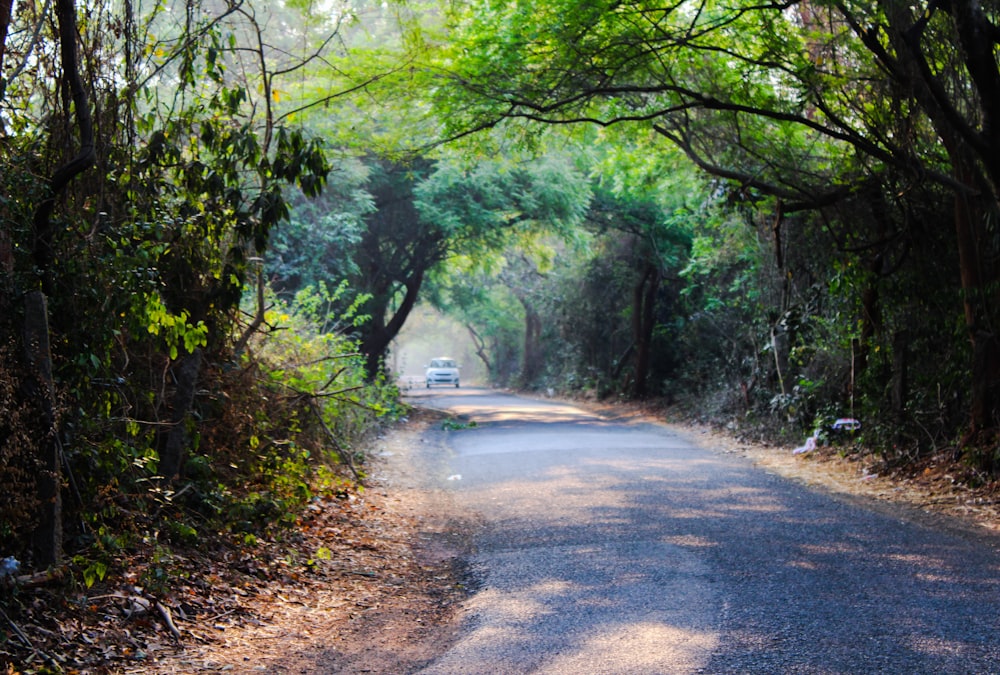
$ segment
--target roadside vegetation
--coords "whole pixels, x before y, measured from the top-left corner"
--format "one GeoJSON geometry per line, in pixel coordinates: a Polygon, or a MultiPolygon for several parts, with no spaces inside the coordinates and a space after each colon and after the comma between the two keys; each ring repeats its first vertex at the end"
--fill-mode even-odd
{"type": "Polygon", "coordinates": [[[171,625],[166,592],[196,572],[181,561],[216,550],[219,561],[314,560],[329,553],[295,548],[304,510],[363,491],[371,437],[406,414],[390,368],[395,341],[421,302],[461,323],[492,384],[603,401],[649,401],[735,433],[796,446],[810,435],[846,454],[907,471],[946,464],[970,486],[995,486],[1000,468],[1000,236],[998,21],[994,8],[936,2],[906,7],[893,2],[670,5],[562,0],[509,3],[124,3],[66,0],[37,5],[0,0],[0,609],[0,663],[36,673],[78,670],[85,658],[38,649],[32,637],[60,633],[57,606],[127,582],[161,627],[171,625]],[[847,434],[833,429],[844,418],[861,422],[847,434]]]}

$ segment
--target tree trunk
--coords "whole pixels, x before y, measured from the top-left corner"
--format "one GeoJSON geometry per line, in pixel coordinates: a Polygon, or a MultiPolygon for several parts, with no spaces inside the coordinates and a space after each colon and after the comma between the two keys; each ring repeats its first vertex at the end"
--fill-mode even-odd
{"type": "Polygon", "coordinates": [[[1000,342],[993,327],[999,299],[1000,272],[995,259],[1000,253],[986,228],[987,214],[996,213],[1000,186],[1000,75],[995,57],[995,30],[979,2],[940,2],[932,0],[921,17],[914,24],[904,2],[894,6],[888,18],[895,30],[890,33],[901,61],[896,69],[930,118],[948,156],[956,184],[954,221],[958,251],[966,331],[972,348],[969,417],[969,432],[962,443],[976,443],[988,431],[995,432],[999,423],[996,416],[1000,403],[1000,342]],[[936,11],[942,10],[953,20],[963,58],[980,107],[976,115],[983,125],[980,134],[970,131],[974,125],[957,122],[949,101],[942,101],[943,91],[921,48],[925,29],[936,11]]]}
{"type": "Polygon", "coordinates": [[[660,283],[659,269],[653,264],[647,264],[645,271],[633,290],[632,331],[635,350],[633,396],[637,398],[645,398],[648,393],[648,376],[651,359],[652,339],[655,326],[655,303],[660,283]]]}
{"type": "Polygon", "coordinates": [[[906,419],[905,408],[909,393],[908,361],[909,337],[907,331],[902,330],[894,333],[892,342],[893,354],[893,359],[891,387],[891,405],[894,421],[898,427],[902,426],[906,419]]]}
{"type": "MultiPolygon", "coordinates": [[[[61,63],[72,101],[80,139],[80,148],[75,156],[56,170],[49,179],[48,193],[35,209],[32,226],[34,236],[33,255],[43,290],[30,291],[25,297],[25,315],[24,336],[27,361],[34,372],[35,382],[31,387],[42,406],[47,431],[44,438],[40,440],[38,456],[40,467],[38,494],[41,505],[39,524],[33,536],[33,544],[38,563],[47,565],[56,563],[62,556],[61,458],[56,423],[46,292],[52,293],[53,284],[51,274],[54,228],[50,219],[57,197],[75,177],[91,166],[95,159],[94,134],[88,99],[78,68],[76,11],[73,0],[56,0],[61,63]]],[[[4,49],[5,41],[10,22],[11,3],[7,0],[0,0],[0,50],[4,49]]]]}
{"type": "Polygon", "coordinates": [[[472,341],[477,357],[482,361],[486,368],[487,376],[492,379],[495,373],[495,369],[489,358],[486,342],[479,334],[471,324],[466,324],[466,327],[472,341]]]}
{"type": "Polygon", "coordinates": [[[47,195],[36,208],[33,219],[34,238],[33,255],[42,285],[42,290],[51,295],[54,291],[50,268],[54,258],[53,239],[55,230],[50,219],[57,197],[75,177],[90,167],[96,159],[93,125],[88,98],[78,69],[76,9],[73,0],[57,0],[56,9],[59,22],[60,49],[63,74],[68,82],[80,139],[80,148],[75,156],[56,170],[50,178],[47,195]]]}
{"type": "MultiPolygon", "coordinates": [[[[880,249],[870,254],[867,266],[868,274],[861,296],[861,327],[855,364],[855,376],[866,371],[873,340],[882,330],[882,312],[880,287],[884,266],[884,256],[880,249]]],[[[881,242],[888,241],[890,234],[890,220],[889,209],[883,192],[876,184],[870,191],[871,195],[867,198],[876,227],[876,239],[881,242]]]]}
{"type": "Polygon", "coordinates": [[[187,417],[193,406],[202,359],[202,351],[199,347],[192,352],[181,357],[173,370],[176,386],[171,402],[170,424],[158,439],[159,474],[170,481],[175,480],[180,475],[188,442],[186,423],[187,417]]]}
{"type": "Polygon", "coordinates": [[[382,367],[382,363],[391,344],[402,328],[416,303],[424,276],[422,272],[414,275],[405,285],[406,290],[402,301],[388,322],[384,321],[388,310],[387,303],[373,308],[372,319],[362,338],[360,348],[366,359],[366,365],[367,375],[370,381],[376,378],[382,367]]]}
{"type": "MultiPolygon", "coordinates": [[[[986,206],[978,203],[980,198],[969,193],[958,192],[955,201],[955,223],[959,255],[960,275],[963,293],[965,325],[972,350],[970,401],[970,427],[966,442],[974,442],[984,432],[997,427],[999,421],[995,418],[1000,405],[1000,344],[993,329],[997,296],[998,270],[983,264],[984,255],[989,249],[988,233],[984,229],[986,206]]],[[[969,169],[957,152],[951,152],[956,175],[961,182],[971,187],[975,185],[974,172],[969,169]]]]}
{"type": "Polygon", "coordinates": [[[32,535],[32,544],[37,563],[42,567],[58,563],[62,556],[62,519],[60,455],[55,417],[55,404],[46,299],[42,291],[31,291],[25,297],[24,345],[28,364],[34,380],[28,383],[28,394],[37,400],[43,412],[45,435],[39,439],[37,454],[39,469],[37,481],[37,496],[40,504],[39,521],[32,535]]]}
{"type": "MultiPolygon", "coordinates": [[[[4,100],[6,87],[6,81],[2,79],[2,73],[4,73],[4,65],[6,50],[5,45],[12,17],[13,0],[0,0],[0,101],[4,100]]],[[[0,129],[2,129],[2,122],[0,122],[0,129]]]]}
{"type": "Polygon", "coordinates": [[[522,298],[521,303],[525,311],[524,349],[521,379],[526,387],[535,384],[542,371],[542,359],[540,339],[542,326],[542,321],[538,312],[528,300],[522,298]]]}

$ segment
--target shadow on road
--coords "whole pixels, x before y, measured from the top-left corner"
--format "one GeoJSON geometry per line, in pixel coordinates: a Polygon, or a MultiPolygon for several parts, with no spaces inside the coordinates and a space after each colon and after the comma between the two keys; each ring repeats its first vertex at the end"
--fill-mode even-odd
{"type": "Polygon", "coordinates": [[[737,458],[695,448],[669,431],[650,424],[617,425],[558,402],[528,400],[484,390],[431,392],[413,400],[475,420],[481,429],[438,433],[451,452],[447,470],[456,501],[484,520],[471,562],[483,585],[469,603],[466,637],[423,672],[434,675],[477,672],[568,673],[997,673],[999,660],[1000,555],[983,543],[889,517],[766,473],[737,458]]]}

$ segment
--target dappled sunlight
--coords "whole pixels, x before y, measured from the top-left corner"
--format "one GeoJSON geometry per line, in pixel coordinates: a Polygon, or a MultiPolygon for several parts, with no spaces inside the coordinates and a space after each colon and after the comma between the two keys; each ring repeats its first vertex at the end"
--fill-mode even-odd
{"type": "Polygon", "coordinates": [[[815,556],[825,556],[862,553],[864,551],[860,546],[840,541],[821,544],[802,544],[798,547],[804,554],[815,556]]]}
{"type": "Polygon", "coordinates": [[[717,459],[693,459],[685,457],[680,458],[663,456],[663,447],[659,446],[651,449],[651,453],[658,453],[658,456],[641,459],[631,456],[614,459],[605,457],[582,457],[577,464],[583,466],[600,468],[607,472],[616,472],[630,474],[644,481],[668,483],[675,483],[680,475],[692,474],[696,470],[724,465],[717,459]]]}
{"type": "Polygon", "coordinates": [[[903,563],[909,565],[916,565],[925,566],[930,565],[939,566],[944,562],[939,559],[931,558],[924,555],[913,553],[905,554],[889,554],[885,556],[887,559],[903,563]]]}
{"type": "Polygon", "coordinates": [[[970,645],[964,642],[935,637],[921,635],[911,637],[908,641],[909,648],[918,653],[922,653],[934,656],[940,656],[952,658],[965,656],[971,653],[970,645]]]}
{"type": "Polygon", "coordinates": [[[601,425],[609,423],[600,417],[569,404],[554,401],[525,399],[483,389],[448,389],[446,394],[439,390],[423,391],[418,388],[407,393],[408,397],[423,406],[444,409],[457,416],[472,420],[479,424],[499,424],[528,422],[549,424],[582,422],[601,425]]]}
{"type": "MultiPolygon", "coordinates": [[[[906,568],[914,570],[912,574],[913,580],[932,585],[941,586],[945,588],[965,583],[965,571],[960,568],[956,568],[950,563],[939,556],[923,555],[915,553],[896,554],[882,556],[887,560],[906,568]]],[[[994,592],[1000,591],[1000,577],[979,579],[980,584],[994,592]]]]}
{"type": "Polygon", "coordinates": [[[786,566],[795,569],[811,571],[820,571],[830,565],[842,565],[846,556],[852,556],[864,553],[862,549],[856,545],[843,542],[834,542],[820,545],[816,544],[802,544],[796,547],[798,553],[785,563],[786,566]]]}
{"type": "Polygon", "coordinates": [[[789,562],[786,564],[790,567],[813,571],[820,570],[821,566],[813,561],[803,560],[794,560],[789,562]]]}
{"type": "Polygon", "coordinates": [[[735,512],[768,514],[789,513],[788,506],[779,498],[772,494],[759,489],[751,488],[732,489],[728,487],[720,489],[712,489],[701,487],[696,487],[703,504],[694,511],[710,517],[732,517],[735,512]],[[705,505],[711,505],[708,509],[705,505]]]}
{"type": "Polygon", "coordinates": [[[687,520],[724,519],[730,515],[725,511],[704,508],[700,509],[692,507],[690,508],[674,508],[670,509],[668,514],[670,519],[687,520]]]}
{"type": "Polygon", "coordinates": [[[666,663],[671,664],[671,672],[693,671],[706,663],[711,652],[720,642],[719,633],[693,630],[653,621],[637,621],[618,625],[596,627],[590,635],[580,638],[574,648],[554,657],[534,672],[541,673],[586,673],[595,675],[601,673],[656,673],[666,663]],[[615,659],[609,658],[611,654],[620,656],[615,659]]]}
{"type": "Polygon", "coordinates": [[[741,511],[765,513],[774,513],[788,510],[779,500],[774,500],[769,503],[733,503],[728,509],[732,511],[741,511]]]}
{"type": "Polygon", "coordinates": [[[541,617],[553,613],[552,598],[567,595],[576,591],[574,585],[562,580],[548,580],[529,586],[516,593],[501,593],[491,590],[482,591],[479,595],[479,601],[486,603],[491,607],[491,625],[496,626],[514,627],[533,623],[541,617]]]}
{"type": "Polygon", "coordinates": [[[665,543],[676,546],[692,548],[705,548],[719,546],[718,542],[696,535],[679,535],[666,537],[661,540],[665,543]]]}
{"type": "MultiPolygon", "coordinates": [[[[704,579],[705,569],[695,555],[667,542],[642,544],[610,542],[538,548],[528,556],[518,549],[491,556],[491,571],[483,589],[467,601],[471,629],[439,670],[431,667],[427,673],[491,672],[574,673],[645,673],[692,672],[707,664],[722,635],[711,628],[713,622],[708,618],[717,606],[714,590],[704,579]],[[478,665],[472,670],[462,655],[472,655],[478,665]],[[527,649],[534,655],[529,661],[519,660],[527,649]]],[[[696,537],[688,542],[702,547],[710,543],[696,537]]]]}
{"type": "Polygon", "coordinates": [[[554,470],[546,475],[536,477],[534,490],[526,492],[518,489],[515,482],[476,487],[476,501],[490,506],[490,510],[501,516],[515,516],[520,513],[531,514],[540,521],[571,520],[579,518],[582,512],[602,511],[604,515],[601,519],[605,523],[615,521],[626,524],[626,520],[610,515],[616,512],[624,515],[628,494],[614,489],[616,481],[608,479],[599,481],[587,480],[570,472],[554,470]]]}
{"type": "MultiPolygon", "coordinates": [[[[488,480],[467,482],[458,487],[470,493],[468,498],[504,519],[530,513],[537,523],[560,521],[571,523],[583,517],[596,524],[635,527],[629,518],[630,508],[638,502],[656,502],[655,508],[663,522],[722,520],[749,514],[767,518],[795,519],[797,515],[782,500],[766,490],[750,487],[712,487],[683,459],[649,459],[629,462],[624,459],[601,459],[585,456],[569,464],[540,464],[533,474],[527,460],[519,465],[522,473],[515,479],[503,479],[484,468],[484,455],[467,455],[469,463],[475,461],[488,480]],[[525,479],[531,483],[531,490],[522,489],[525,479]],[[697,500],[689,499],[696,493],[697,500]]],[[[477,446],[487,451],[494,443],[477,446]]]]}
{"type": "MultiPolygon", "coordinates": [[[[482,590],[467,602],[473,628],[449,654],[447,667],[427,673],[497,672],[576,673],[742,672],[748,656],[767,673],[770,660],[808,672],[827,672],[825,656],[857,664],[853,642],[860,634],[875,649],[895,649],[906,658],[919,652],[929,659],[982,658],[991,618],[964,609],[994,595],[1000,582],[955,566],[950,555],[955,544],[926,543],[914,532],[889,538],[881,519],[766,474],[737,459],[696,449],[674,434],[647,424],[620,425],[578,418],[572,407],[515,400],[513,406],[472,430],[449,434],[450,468],[465,478],[447,486],[488,524],[477,540],[478,558],[489,571],[482,590]],[[799,628],[819,637],[818,649],[792,653],[789,638],[799,628]],[[964,642],[941,615],[955,609],[976,635],[964,642]],[[485,670],[469,670],[470,657],[485,670]],[[521,424],[526,418],[550,423],[521,424]]],[[[473,419],[478,415],[473,395],[449,399],[473,419]]],[[[890,533],[906,526],[890,519],[890,533]]]]}
{"type": "Polygon", "coordinates": [[[483,406],[458,404],[449,407],[455,414],[475,420],[481,424],[511,422],[541,422],[545,423],[578,422],[583,421],[594,422],[599,419],[573,406],[554,404],[538,404],[514,406],[507,407],[501,410],[492,409],[483,406]]]}

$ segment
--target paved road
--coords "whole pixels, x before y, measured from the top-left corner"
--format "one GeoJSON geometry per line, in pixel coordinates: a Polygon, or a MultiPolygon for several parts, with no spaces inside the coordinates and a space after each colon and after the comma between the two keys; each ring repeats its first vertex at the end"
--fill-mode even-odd
{"type": "Polygon", "coordinates": [[[996,539],[958,529],[933,529],[903,512],[889,514],[826,495],[752,467],[742,459],[700,449],[656,424],[614,424],[564,404],[532,401],[483,390],[415,391],[415,403],[446,409],[478,422],[476,428],[440,432],[426,445],[440,455],[428,459],[433,481],[451,491],[459,507],[482,518],[470,563],[479,589],[468,601],[464,632],[457,644],[421,672],[427,675],[476,674],[843,673],[1000,673],[1000,556],[996,539]]]}

